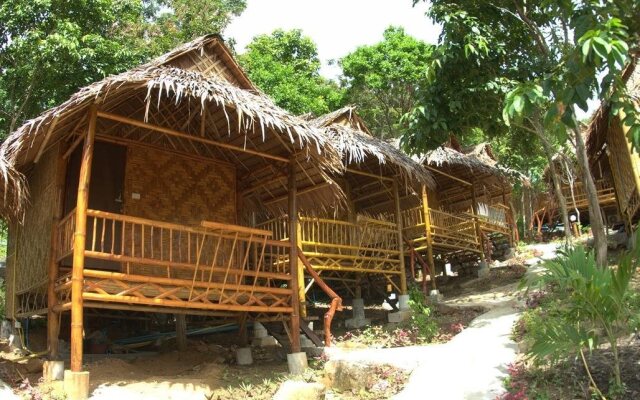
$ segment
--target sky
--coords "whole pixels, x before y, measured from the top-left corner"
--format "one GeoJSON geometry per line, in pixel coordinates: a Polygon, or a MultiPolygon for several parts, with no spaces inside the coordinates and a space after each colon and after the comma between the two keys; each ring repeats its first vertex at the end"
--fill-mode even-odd
{"type": "Polygon", "coordinates": [[[340,68],[336,65],[328,65],[330,60],[337,60],[355,50],[358,46],[377,43],[382,39],[383,31],[390,25],[402,26],[408,34],[430,43],[436,43],[441,29],[432,24],[425,15],[428,6],[423,1],[414,7],[411,0],[248,0],[246,10],[229,25],[224,33],[225,38],[233,38],[236,42],[236,51],[243,53],[247,44],[257,35],[270,33],[277,28],[290,29],[299,28],[317,44],[319,56],[323,65],[320,73],[327,78],[336,79],[340,73],[340,68]]]}

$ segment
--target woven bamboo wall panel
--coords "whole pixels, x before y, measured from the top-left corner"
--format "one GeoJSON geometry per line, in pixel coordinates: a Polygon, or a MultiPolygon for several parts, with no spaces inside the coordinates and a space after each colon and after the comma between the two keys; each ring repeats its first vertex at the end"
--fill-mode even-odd
{"type": "Polygon", "coordinates": [[[616,118],[611,124],[607,133],[607,143],[609,151],[609,160],[613,175],[619,202],[623,212],[625,212],[635,192],[640,188],[636,188],[635,173],[633,163],[635,158],[630,154],[626,137],[622,131],[619,120],[616,118]]]}
{"type": "Polygon", "coordinates": [[[201,221],[205,220],[235,223],[236,214],[235,205],[235,171],[233,167],[223,164],[202,162],[143,147],[131,146],[128,151],[125,184],[125,214],[150,219],[187,225],[200,225],[201,221]],[[133,199],[133,193],[140,194],[140,199],[133,199]]]}
{"type": "Polygon", "coordinates": [[[10,250],[13,254],[15,270],[15,285],[13,293],[18,294],[29,289],[35,289],[42,285],[46,285],[48,273],[48,266],[50,251],[51,232],[54,214],[53,206],[56,202],[56,183],[55,178],[57,163],[58,148],[55,146],[45,153],[37,164],[26,174],[30,197],[30,201],[25,213],[24,224],[17,230],[13,229],[11,235],[17,235],[15,246],[12,242],[10,250]]]}

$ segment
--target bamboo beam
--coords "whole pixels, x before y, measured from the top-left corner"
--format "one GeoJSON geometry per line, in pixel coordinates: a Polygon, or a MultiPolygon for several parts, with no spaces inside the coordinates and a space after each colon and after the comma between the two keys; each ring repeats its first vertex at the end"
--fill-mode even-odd
{"type": "Polygon", "coordinates": [[[85,136],[86,135],[80,134],[78,137],[67,150],[64,154],[63,157],[64,160],[68,159],[69,157],[77,147],[84,140],[85,136]]]}
{"type": "MultiPolygon", "coordinates": [[[[171,314],[181,314],[196,315],[220,317],[227,317],[232,318],[237,314],[233,312],[199,310],[192,309],[163,307],[155,305],[153,306],[138,305],[138,306],[126,304],[116,303],[97,302],[91,301],[84,301],[84,308],[91,308],[115,310],[135,311],[171,314]]],[[[64,308],[64,306],[58,306],[57,309],[64,308]]]]}
{"type": "Polygon", "coordinates": [[[281,162],[288,162],[290,161],[286,158],[265,153],[255,150],[248,149],[238,146],[228,144],[196,136],[191,135],[169,128],[167,128],[126,117],[106,112],[100,111],[98,113],[98,117],[115,121],[159,132],[171,136],[211,145],[225,149],[258,156],[269,159],[281,162]]]}
{"type": "Polygon", "coordinates": [[[63,153],[63,145],[59,145],[59,156],[57,160],[55,199],[55,203],[53,204],[54,214],[52,222],[48,279],[47,336],[48,349],[51,357],[53,360],[57,359],[58,355],[59,316],[54,310],[57,303],[57,294],[55,290],[55,285],[58,278],[57,247],[57,229],[63,213],[63,203],[66,167],[66,161],[60,157],[63,153]]]}
{"type": "Polygon", "coordinates": [[[290,245],[291,243],[289,263],[291,276],[292,292],[292,311],[290,323],[291,333],[291,345],[292,353],[297,353],[301,351],[300,336],[300,307],[301,307],[299,295],[299,275],[303,272],[299,270],[298,257],[298,220],[297,197],[296,169],[297,165],[294,157],[289,163],[288,196],[289,235],[290,245]]]}
{"type": "MultiPolygon", "coordinates": [[[[427,261],[430,271],[431,281],[433,290],[437,290],[435,276],[435,265],[433,255],[433,239],[431,233],[431,222],[430,213],[427,190],[426,185],[422,185],[422,203],[424,216],[425,226],[426,239],[427,255],[427,261]]],[[[426,282],[426,274],[423,273],[423,278],[426,282]]]]}
{"type": "Polygon", "coordinates": [[[41,157],[44,153],[47,145],[59,120],[59,115],[55,116],[48,129],[45,137],[41,145],[35,158],[34,159],[34,164],[38,162],[41,157]]]}
{"type": "Polygon", "coordinates": [[[432,167],[428,165],[425,165],[425,168],[433,172],[440,174],[458,182],[464,185],[468,186],[472,186],[472,183],[469,182],[444,172],[436,168],[432,167]]]}
{"type": "MultiPolygon", "coordinates": [[[[330,183],[326,182],[321,183],[305,187],[297,191],[297,195],[307,194],[320,189],[330,186],[330,183]]],[[[264,205],[268,205],[283,201],[288,198],[288,195],[281,196],[270,199],[263,202],[264,205]]]]}
{"type": "Polygon", "coordinates": [[[353,174],[365,176],[376,179],[386,181],[393,182],[394,180],[395,179],[387,177],[380,175],[378,175],[371,173],[351,168],[346,168],[346,171],[353,174]]]}
{"type": "Polygon", "coordinates": [[[71,357],[70,367],[72,372],[78,372],[82,371],[83,347],[83,269],[84,271],[87,216],[92,162],[94,149],[94,142],[96,130],[97,110],[96,106],[92,105],[89,110],[89,121],[88,130],[84,145],[79,177],[76,212],[73,256],[71,300],[72,304],[71,315],[71,357]]]}

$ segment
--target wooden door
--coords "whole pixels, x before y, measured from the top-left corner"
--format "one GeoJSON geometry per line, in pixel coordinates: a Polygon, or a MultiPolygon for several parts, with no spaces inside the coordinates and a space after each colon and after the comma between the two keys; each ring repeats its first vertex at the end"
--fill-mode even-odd
{"type": "MultiPolygon", "coordinates": [[[[124,188],[125,170],[127,151],[126,147],[114,144],[96,141],[94,149],[89,192],[89,209],[118,213],[122,213],[124,209],[124,188]]],[[[67,169],[64,210],[66,215],[75,208],[77,200],[77,191],[79,179],[79,172],[82,154],[82,144],[70,156],[67,169]]],[[[110,246],[112,242],[117,247],[113,250],[116,254],[120,251],[119,247],[121,243],[121,226],[117,222],[114,230],[112,226],[107,227],[103,242],[110,246]]],[[[100,260],[90,259],[85,263],[87,268],[116,271],[121,270],[120,263],[100,260]]],[[[94,229],[94,221],[90,217],[87,222],[87,241],[86,248],[91,249],[92,243],[90,236],[94,229]]],[[[70,266],[72,260],[64,260],[63,265],[70,266]]],[[[102,227],[98,225],[97,230],[102,231],[102,227]]],[[[111,252],[109,248],[102,251],[111,252]]]]}

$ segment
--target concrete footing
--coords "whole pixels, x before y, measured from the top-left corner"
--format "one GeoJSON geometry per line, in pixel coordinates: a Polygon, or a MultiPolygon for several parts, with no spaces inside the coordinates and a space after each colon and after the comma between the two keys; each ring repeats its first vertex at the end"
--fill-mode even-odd
{"type": "Polygon", "coordinates": [[[407,321],[411,319],[412,311],[410,310],[401,310],[396,312],[390,313],[388,315],[388,322],[391,323],[399,323],[407,321]]]}
{"type": "Polygon", "coordinates": [[[89,379],[90,375],[88,371],[75,372],[68,370],[64,370],[64,389],[68,400],[87,400],[89,396],[89,379]]]}
{"type": "Polygon", "coordinates": [[[436,304],[441,302],[445,299],[444,298],[441,293],[437,290],[431,290],[429,296],[429,300],[432,304],[436,304]]]}
{"type": "Polygon", "coordinates": [[[287,361],[288,365],[289,373],[293,375],[300,375],[305,372],[308,367],[307,354],[304,352],[295,353],[287,354],[287,361]]]}
{"type": "Polygon", "coordinates": [[[236,360],[238,365],[249,365],[253,364],[252,354],[251,349],[250,347],[247,347],[243,348],[238,348],[236,351],[236,360]]]}
{"type": "Polygon", "coordinates": [[[365,317],[364,302],[362,298],[357,298],[352,300],[352,313],[353,317],[345,321],[345,327],[348,329],[357,329],[371,324],[371,320],[365,317]]]}
{"type": "Polygon", "coordinates": [[[479,265],[479,267],[477,271],[477,277],[479,278],[483,278],[489,275],[490,271],[488,264],[485,262],[480,262],[479,265]]]}
{"type": "Polygon", "coordinates": [[[410,295],[406,294],[402,295],[399,295],[398,300],[398,307],[400,311],[403,311],[410,310],[409,302],[410,298],[410,295]]]}
{"type": "Polygon", "coordinates": [[[59,381],[64,379],[64,361],[44,361],[43,366],[43,378],[45,382],[59,381]]]}

